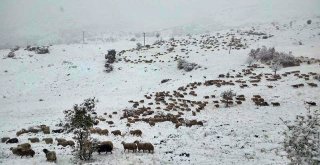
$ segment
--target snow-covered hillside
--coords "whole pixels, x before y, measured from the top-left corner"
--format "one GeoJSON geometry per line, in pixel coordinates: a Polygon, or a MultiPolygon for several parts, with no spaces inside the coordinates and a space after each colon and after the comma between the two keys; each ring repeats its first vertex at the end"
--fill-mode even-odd
{"type": "MultiPolygon", "coordinates": [[[[53,45],[49,47],[50,54],[39,54],[19,48],[12,59],[7,57],[10,50],[0,50],[0,91],[0,137],[16,137],[16,132],[24,128],[26,129],[44,124],[54,130],[64,117],[63,110],[70,109],[74,104],[78,104],[88,97],[98,98],[97,114],[113,124],[102,121],[95,127],[105,128],[111,131],[120,130],[124,136],[115,136],[111,133],[107,136],[92,135],[100,140],[111,140],[115,147],[113,154],[94,154],[94,164],[285,164],[289,162],[283,149],[283,133],[286,127],[280,119],[293,120],[296,115],[305,113],[306,101],[313,101],[320,105],[320,87],[311,87],[308,83],[320,84],[311,75],[315,73],[320,74],[320,44],[320,17],[311,17],[312,23],[308,25],[306,18],[261,24],[251,27],[242,27],[209,32],[198,35],[176,37],[172,39],[164,37],[162,42],[153,45],[157,37],[147,37],[147,44],[151,44],[150,48],[135,49],[137,41],[121,40],[104,44],[92,43],[85,44],[53,45]],[[257,67],[252,67],[249,74],[244,74],[248,68],[247,60],[250,50],[263,46],[274,47],[278,51],[291,52],[295,57],[304,56],[312,63],[303,62],[300,66],[284,68],[277,73],[282,77],[276,81],[268,81],[273,73],[269,66],[257,62],[257,67]],[[162,116],[170,114],[177,115],[187,123],[192,120],[201,121],[203,126],[199,125],[188,127],[184,124],[176,129],[176,124],[171,121],[156,122],[154,126],[141,120],[148,117],[153,119],[155,115],[162,116]],[[121,141],[132,142],[136,140],[151,142],[155,147],[154,154],[124,152],[121,141]],[[246,100],[227,108],[221,101],[220,94],[231,88],[238,96],[243,94],[246,100]],[[154,112],[150,115],[121,119],[124,109],[148,108],[154,112]],[[113,66],[115,70],[109,73],[104,72],[105,56],[110,49],[115,49],[118,53],[116,57],[117,61],[113,66]],[[202,66],[190,72],[177,69],[177,59],[184,59],[202,66]],[[255,95],[260,95],[270,106],[258,106],[250,99],[255,95]],[[229,51],[229,45],[232,37],[240,40],[240,44],[229,51]],[[140,129],[143,133],[141,137],[131,136],[129,130],[140,129]],[[261,81],[253,84],[251,76],[262,75],[261,81]],[[165,93],[161,102],[155,99],[161,92],[165,93]],[[210,80],[225,82],[218,85],[210,84],[210,80]],[[305,86],[296,89],[291,86],[301,83],[305,86]],[[281,106],[272,106],[271,102],[278,102],[281,106]],[[130,127],[126,126],[129,120],[134,120],[130,127]],[[264,33],[263,35],[255,35],[251,32],[264,33]],[[160,83],[165,79],[171,79],[167,82],[160,83]],[[230,77],[221,77],[221,73],[230,77]],[[175,106],[168,110],[170,104],[175,106]],[[132,104],[136,102],[136,107],[132,104]]],[[[34,158],[26,157],[21,158],[12,154],[9,148],[17,145],[0,143],[0,164],[46,164],[46,158],[41,149],[46,148],[57,151],[58,164],[72,164],[71,148],[58,146],[56,141],[50,145],[40,141],[40,143],[33,143],[32,147],[36,153],[34,158]]],[[[58,134],[29,133],[18,136],[19,143],[25,143],[31,137],[43,138],[47,137],[72,139],[72,134],[58,134]]],[[[312,110],[319,109],[316,105],[312,110]]]]}

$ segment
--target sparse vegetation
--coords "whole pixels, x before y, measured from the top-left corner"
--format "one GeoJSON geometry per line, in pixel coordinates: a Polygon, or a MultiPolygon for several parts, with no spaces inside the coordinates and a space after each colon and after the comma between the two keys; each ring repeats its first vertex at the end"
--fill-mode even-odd
{"type": "Polygon", "coordinates": [[[287,156],[291,163],[292,164],[305,164],[316,165],[320,163],[320,125],[320,118],[319,111],[310,112],[310,109],[305,116],[298,115],[292,124],[286,124],[288,129],[285,133],[285,137],[284,146],[285,150],[288,154],[287,156]]]}
{"type": "Polygon", "coordinates": [[[94,120],[96,116],[95,107],[95,102],[96,102],[95,98],[91,98],[84,100],[84,102],[79,105],[76,104],[71,110],[68,110],[64,111],[65,115],[65,120],[66,122],[64,126],[65,128],[68,132],[72,132],[75,134],[75,138],[77,142],[76,153],[77,151],[76,156],[81,160],[90,160],[93,152],[94,150],[92,143],[92,138],[90,137],[90,133],[89,129],[94,125],[94,120]]]}
{"type": "Polygon", "coordinates": [[[141,43],[137,43],[136,45],[136,49],[139,50],[143,49],[142,48],[142,44],[141,43]]]}
{"type": "Polygon", "coordinates": [[[274,76],[276,76],[277,71],[279,71],[282,67],[281,63],[280,62],[276,62],[272,64],[271,65],[270,67],[274,73],[274,76]]]}
{"type": "Polygon", "coordinates": [[[296,66],[300,65],[299,61],[293,56],[291,52],[288,53],[278,52],[274,49],[276,48],[268,48],[264,46],[262,48],[252,49],[249,54],[249,58],[250,57],[257,61],[268,64],[269,63],[280,63],[283,67],[287,67],[296,66]]]}
{"type": "Polygon", "coordinates": [[[177,64],[177,68],[181,70],[182,69],[186,71],[187,72],[189,72],[193,70],[194,69],[196,69],[200,67],[198,64],[194,63],[190,63],[185,60],[179,59],[181,60],[178,60],[177,64]]]}
{"type": "Polygon", "coordinates": [[[225,91],[221,93],[221,97],[225,100],[225,106],[228,107],[229,107],[232,101],[234,96],[236,96],[236,93],[232,92],[234,91],[230,89],[230,90],[225,91]]]}

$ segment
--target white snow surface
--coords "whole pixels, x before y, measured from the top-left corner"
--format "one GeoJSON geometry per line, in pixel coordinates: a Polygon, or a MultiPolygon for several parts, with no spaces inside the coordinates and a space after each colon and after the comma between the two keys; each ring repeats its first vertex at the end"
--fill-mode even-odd
{"type": "MultiPolygon", "coordinates": [[[[92,164],[289,164],[282,146],[284,137],[282,133],[287,129],[280,119],[293,120],[296,115],[305,113],[305,101],[315,101],[319,106],[320,88],[311,88],[305,82],[320,83],[311,78],[307,82],[292,75],[273,82],[264,80],[255,87],[248,82],[249,88],[240,88],[238,83],[234,86],[201,86],[196,89],[197,97],[187,96],[187,98],[198,100],[204,100],[203,96],[212,95],[219,97],[221,92],[230,89],[239,94],[244,94],[247,100],[240,105],[224,108],[221,103],[220,108],[216,108],[210,99],[207,106],[195,116],[188,112],[184,112],[183,118],[204,121],[204,125],[188,127],[182,126],[176,129],[174,124],[170,122],[156,123],[155,127],[143,122],[136,122],[127,128],[125,119],[120,120],[123,109],[133,107],[128,101],[145,99],[143,95],[161,91],[172,91],[191,82],[201,82],[212,79],[218,79],[218,74],[237,73],[247,68],[246,59],[251,48],[257,48],[263,45],[275,47],[279,51],[292,51],[293,55],[320,59],[320,21],[319,17],[312,17],[312,24],[307,25],[305,18],[293,20],[292,26],[287,22],[278,22],[262,24],[254,26],[255,30],[274,35],[270,38],[257,40],[258,36],[241,36],[247,39],[248,49],[232,50],[228,55],[228,50],[222,49],[211,51],[206,51],[195,45],[187,45],[188,49],[193,50],[187,55],[179,50],[184,47],[179,45],[174,52],[159,57],[155,63],[148,64],[142,63],[134,64],[121,61],[114,64],[114,71],[110,73],[104,73],[105,55],[110,48],[118,51],[134,48],[136,43],[124,39],[114,42],[102,44],[89,43],[85,44],[54,45],[49,47],[50,54],[37,54],[21,49],[15,52],[16,58],[5,58],[10,50],[0,50],[0,86],[0,137],[16,137],[16,133],[19,129],[45,124],[54,129],[60,120],[64,119],[63,110],[70,109],[75,104],[79,104],[86,98],[95,97],[99,100],[96,109],[98,114],[119,112],[111,118],[106,117],[108,122],[112,120],[115,124],[111,126],[102,121],[97,127],[106,128],[110,131],[118,129],[127,134],[123,137],[111,135],[106,136],[92,135],[100,140],[111,140],[115,147],[113,154],[100,154],[94,153],[92,164]],[[154,154],[124,152],[121,141],[132,142],[136,140],[151,142],[155,147],[154,154]],[[185,72],[176,68],[177,64],[171,59],[177,55],[186,57],[188,61],[199,64],[202,68],[189,72],[185,72]],[[267,102],[279,102],[281,107],[257,107],[251,100],[252,95],[262,95],[267,102]],[[141,129],[143,133],[141,137],[129,136],[129,131],[134,129],[141,129]],[[304,83],[304,88],[292,89],[291,84],[304,83]],[[162,79],[172,79],[166,83],[160,84],[162,79]],[[179,155],[183,153],[190,153],[189,157],[179,155]],[[273,85],[272,90],[266,85],[273,85]],[[304,43],[299,46],[298,41],[304,43]],[[166,62],[157,62],[162,59],[166,62]]],[[[71,148],[58,147],[56,141],[51,146],[41,142],[32,144],[32,148],[37,152],[34,158],[26,157],[21,158],[12,154],[9,148],[17,145],[0,143],[0,164],[53,164],[47,162],[41,149],[46,148],[57,152],[58,164],[73,164],[71,148]]],[[[165,45],[158,48],[124,53],[131,59],[137,59],[141,56],[145,56],[149,59],[155,59],[152,55],[166,51],[169,47],[165,45]]],[[[320,67],[319,63],[309,65],[305,64],[295,67],[283,68],[279,74],[291,71],[299,70],[303,73],[315,72],[320,74],[320,67]]],[[[38,134],[25,134],[18,137],[20,143],[28,142],[28,137],[53,137],[64,137],[72,140],[72,134],[38,134]]],[[[211,32],[210,35],[234,33],[238,30],[243,31],[252,29],[252,27],[243,27],[238,29],[229,29],[211,32]]],[[[254,73],[273,73],[267,66],[265,68],[255,69],[254,73]]],[[[147,43],[151,44],[157,39],[149,36],[147,43]]],[[[185,36],[175,38],[176,40],[189,39],[185,36]]],[[[192,37],[201,40],[200,34],[192,37]]],[[[319,109],[318,105],[311,109],[319,109]]]]}

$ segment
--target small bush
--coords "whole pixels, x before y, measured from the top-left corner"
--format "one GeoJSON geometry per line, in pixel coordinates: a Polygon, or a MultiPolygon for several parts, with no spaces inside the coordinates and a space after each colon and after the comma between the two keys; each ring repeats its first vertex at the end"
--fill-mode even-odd
{"type": "Polygon", "coordinates": [[[142,48],[142,44],[141,43],[137,43],[136,45],[136,49],[139,50],[143,49],[142,48]]]}
{"type": "Polygon", "coordinates": [[[221,93],[221,97],[225,100],[225,103],[226,107],[229,107],[230,101],[232,101],[234,96],[236,96],[236,93],[232,92],[234,91],[230,89],[230,90],[225,91],[221,93]]]}
{"type": "Polygon", "coordinates": [[[196,69],[200,67],[198,64],[194,63],[190,63],[185,60],[180,60],[182,59],[178,60],[177,64],[177,68],[181,70],[182,69],[188,72],[194,70],[192,69],[196,69]]]}
{"type": "Polygon", "coordinates": [[[113,66],[111,64],[107,63],[105,65],[105,70],[108,74],[109,73],[112,71],[113,71],[113,66]]]}
{"type": "Polygon", "coordinates": [[[38,54],[45,54],[49,53],[49,48],[44,46],[45,47],[36,47],[38,48],[34,51],[38,54]]]}
{"type": "Polygon", "coordinates": [[[316,111],[311,113],[309,112],[304,116],[296,116],[294,123],[290,125],[286,123],[288,129],[285,133],[284,149],[288,153],[287,157],[291,162],[291,164],[305,164],[316,165],[320,163],[320,141],[319,137],[320,133],[320,117],[319,112],[316,111]]]}
{"type": "Polygon", "coordinates": [[[114,63],[116,58],[116,52],[113,48],[112,50],[109,50],[107,55],[105,55],[105,59],[107,60],[107,63],[114,63]]]}
{"type": "Polygon", "coordinates": [[[156,37],[159,38],[160,37],[160,33],[156,33],[156,37]]]}
{"type": "Polygon", "coordinates": [[[16,56],[15,55],[14,51],[10,51],[12,52],[9,52],[7,56],[8,58],[12,58],[16,56]]]}
{"type": "Polygon", "coordinates": [[[271,66],[270,67],[274,73],[274,76],[276,76],[277,70],[278,72],[281,68],[282,70],[282,66],[280,62],[278,62],[271,64],[271,66]]]}

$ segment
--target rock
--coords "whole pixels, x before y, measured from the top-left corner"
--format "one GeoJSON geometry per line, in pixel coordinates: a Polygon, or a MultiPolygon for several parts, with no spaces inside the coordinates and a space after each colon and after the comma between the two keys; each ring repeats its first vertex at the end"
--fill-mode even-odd
{"type": "Polygon", "coordinates": [[[38,48],[34,51],[38,54],[45,54],[49,53],[49,51],[48,47],[36,47],[38,48]]]}
{"type": "Polygon", "coordinates": [[[12,51],[10,52],[9,52],[7,56],[8,58],[12,58],[15,57],[15,53],[12,51]]]}

